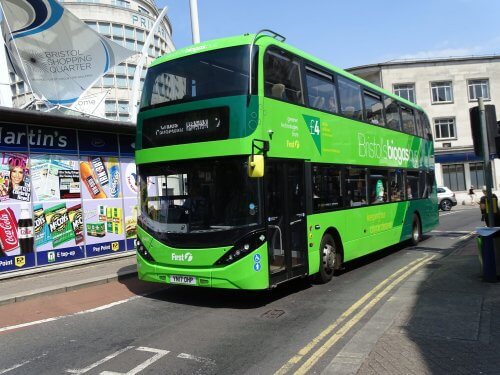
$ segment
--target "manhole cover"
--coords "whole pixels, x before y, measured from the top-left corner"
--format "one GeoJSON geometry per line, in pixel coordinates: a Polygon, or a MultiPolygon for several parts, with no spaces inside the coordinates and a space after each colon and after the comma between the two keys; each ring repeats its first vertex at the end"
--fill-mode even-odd
{"type": "Polygon", "coordinates": [[[277,310],[273,309],[268,311],[261,315],[263,316],[260,317],[271,319],[275,319],[285,314],[285,311],[283,310],[277,310]]]}

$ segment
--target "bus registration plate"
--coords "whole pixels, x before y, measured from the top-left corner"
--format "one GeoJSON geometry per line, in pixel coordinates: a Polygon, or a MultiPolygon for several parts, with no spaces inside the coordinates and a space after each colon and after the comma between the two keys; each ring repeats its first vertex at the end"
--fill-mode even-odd
{"type": "Polygon", "coordinates": [[[173,284],[195,285],[196,285],[196,277],[190,276],[174,275],[170,275],[170,282],[173,284]]]}

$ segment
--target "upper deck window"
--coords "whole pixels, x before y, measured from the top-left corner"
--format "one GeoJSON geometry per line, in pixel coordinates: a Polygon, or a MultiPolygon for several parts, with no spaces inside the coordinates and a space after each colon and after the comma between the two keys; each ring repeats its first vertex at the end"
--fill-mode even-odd
{"type": "MultiPolygon", "coordinates": [[[[183,102],[218,97],[247,94],[249,77],[248,73],[249,67],[249,46],[245,45],[201,53],[170,61],[149,68],[143,90],[141,108],[165,104],[177,104],[183,102]]],[[[256,78],[256,73],[251,76],[256,78]]]]}
{"type": "Polygon", "coordinates": [[[338,77],[341,110],[342,114],[348,117],[358,120],[363,120],[363,109],[361,88],[360,85],[350,80],[343,77],[338,77]]]}
{"type": "Polygon", "coordinates": [[[303,94],[300,69],[300,63],[298,59],[281,50],[271,49],[266,52],[264,62],[265,96],[294,103],[299,104],[304,104],[303,94]]]}
{"type": "Polygon", "coordinates": [[[333,113],[337,113],[338,109],[336,93],[333,76],[310,67],[306,67],[306,82],[308,94],[309,105],[313,108],[333,113]]]}

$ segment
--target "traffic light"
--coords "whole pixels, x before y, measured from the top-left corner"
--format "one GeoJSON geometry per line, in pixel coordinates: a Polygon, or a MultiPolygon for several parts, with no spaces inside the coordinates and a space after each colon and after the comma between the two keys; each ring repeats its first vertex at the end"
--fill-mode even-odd
{"type": "MultiPolygon", "coordinates": [[[[499,124],[496,119],[495,105],[485,105],[485,114],[487,134],[486,136],[488,141],[489,149],[489,154],[497,158],[500,151],[500,143],[499,124]]],[[[480,116],[479,111],[479,106],[470,108],[470,115],[471,129],[474,147],[475,156],[483,157],[483,150],[481,132],[480,116]]]]}

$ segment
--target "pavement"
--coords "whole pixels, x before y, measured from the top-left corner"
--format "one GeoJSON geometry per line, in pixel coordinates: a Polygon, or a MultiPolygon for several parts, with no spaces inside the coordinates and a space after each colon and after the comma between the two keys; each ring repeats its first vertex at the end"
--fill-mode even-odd
{"type": "Polygon", "coordinates": [[[3,275],[0,281],[0,305],[18,302],[45,295],[61,293],[90,286],[112,282],[124,278],[137,276],[135,252],[127,252],[118,257],[102,257],[91,260],[83,261],[79,263],[75,262],[39,268],[40,269],[27,270],[22,273],[17,272],[15,273],[3,275]]]}
{"type": "MultiPolygon", "coordinates": [[[[374,314],[329,363],[322,374],[356,374],[360,375],[385,374],[500,374],[500,280],[493,282],[483,281],[483,274],[479,261],[475,235],[462,241],[454,248],[428,265],[425,273],[407,280],[374,314]]],[[[0,281],[0,304],[13,303],[42,295],[58,293],[112,281],[123,278],[136,276],[135,257],[133,253],[119,258],[104,259],[100,262],[83,264],[66,268],[14,277],[0,281]]]]}

